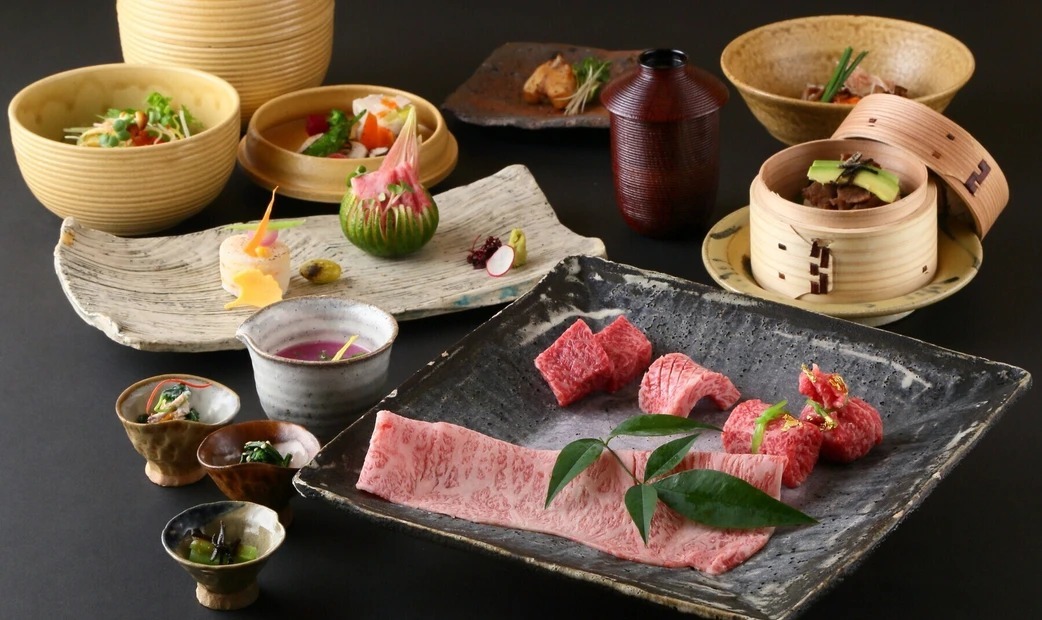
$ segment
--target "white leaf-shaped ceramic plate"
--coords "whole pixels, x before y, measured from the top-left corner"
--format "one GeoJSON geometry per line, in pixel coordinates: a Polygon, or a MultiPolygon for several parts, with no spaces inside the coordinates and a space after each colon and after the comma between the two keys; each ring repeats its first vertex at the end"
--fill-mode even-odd
{"type": "MultiPolygon", "coordinates": [[[[606,256],[602,240],[579,236],[560,223],[528,168],[516,164],[482,180],[435,195],[440,214],[439,228],[430,243],[413,255],[395,260],[372,257],[354,247],[342,234],[336,214],[309,217],[303,225],[284,231],[280,236],[291,248],[294,274],[286,298],[307,295],[345,296],[372,303],[405,320],[508,302],[522,295],[567,255],[606,256]],[[526,232],[529,262],[495,279],[464,261],[475,238],[493,235],[504,237],[515,227],[526,232]],[[345,269],[340,281],[322,285],[312,284],[295,272],[301,263],[312,258],[334,259],[345,269]]],[[[218,261],[219,243],[232,232],[226,226],[174,237],[124,238],[83,227],[70,218],[64,220],[54,253],[55,268],[63,290],[80,317],[118,343],[142,350],[194,352],[243,348],[234,335],[239,324],[254,311],[250,308],[225,310],[224,305],[233,298],[221,288],[218,261]]]]}

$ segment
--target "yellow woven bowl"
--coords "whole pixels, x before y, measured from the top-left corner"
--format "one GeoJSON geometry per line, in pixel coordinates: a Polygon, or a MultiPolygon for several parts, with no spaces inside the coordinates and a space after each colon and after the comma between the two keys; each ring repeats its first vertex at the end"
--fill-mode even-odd
{"type": "Polygon", "coordinates": [[[737,89],[755,117],[776,138],[789,145],[830,137],[851,110],[854,105],[805,101],[799,97],[807,85],[827,82],[845,47],[852,46],[854,53],[869,50],[860,66],[871,73],[892,80],[908,89],[909,97],[941,113],[973,73],[975,66],[973,55],[965,45],[950,35],[923,25],[895,19],[861,15],[825,15],[787,20],[766,25],[742,34],[727,45],[721,55],[721,67],[726,77],[737,89]]]}
{"type": "Polygon", "coordinates": [[[164,230],[201,211],[219,195],[235,167],[239,128],[239,95],[227,81],[204,72],[188,68],[111,64],[79,68],[46,77],[22,89],[10,102],[8,112],[12,141],[19,169],[33,194],[47,209],[61,217],[75,217],[81,224],[117,235],[142,235],[164,230]],[[143,108],[152,91],[173,98],[174,105],[183,105],[203,124],[204,130],[185,139],[151,146],[120,148],[97,148],[78,146],[64,138],[64,128],[89,125],[109,108],[143,108]]]}
{"type": "Polygon", "coordinates": [[[239,90],[241,101],[241,123],[244,128],[259,105],[279,95],[323,84],[332,57],[334,20],[334,0],[271,0],[263,2],[252,0],[214,2],[210,0],[117,0],[117,18],[123,59],[128,63],[181,65],[195,68],[223,77],[239,90]]]}

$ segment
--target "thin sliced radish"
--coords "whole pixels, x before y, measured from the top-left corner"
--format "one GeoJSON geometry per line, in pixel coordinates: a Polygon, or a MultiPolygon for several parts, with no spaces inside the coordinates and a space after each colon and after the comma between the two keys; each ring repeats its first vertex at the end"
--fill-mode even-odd
{"type": "Polygon", "coordinates": [[[488,274],[494,277],[502,276],[510,270],[512,266],[514,257],[514,249],[507,245],[502,245],[486,260],[486,270],[488,274]]]}

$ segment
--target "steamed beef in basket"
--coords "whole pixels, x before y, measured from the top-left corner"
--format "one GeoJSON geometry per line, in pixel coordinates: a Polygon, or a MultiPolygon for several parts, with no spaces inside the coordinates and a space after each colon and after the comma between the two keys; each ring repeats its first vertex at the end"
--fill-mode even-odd
{"type": "MultiPolygon", "coordinates": [[[[756,453],[777,455],[785,459],[782,482],[786,487],[793,488],[798,487],[809,476],[817,462],[823,439],[822,434],[817,426],[807,421],[798,420],[786,412],[767,423],[756,453]]],[[[741,454],[751,453],[757,419],[772,405],[759,400],[749,400],[741,403],[733,409],[724,425],[721,437],[724,448],[728,453],[741,454]]]]}
{"type": "MultiPolygon", "coordinates": [[[[562,536],[623,559],[667,567],[692,567],[713,575],[728,571],[758,552],[767,542],[774,528],[739,530],[716,529],[696,523],[661,505],[655,512],[646,546],[624,506],[623,495],[634,481],[608,452],[560,491],[549,508],[544,507],[551,472],[559,451],[534,449],[516,445],[453,424],[416,421],[385,410],[376,413],[375,427],[356,487],[392,502],[471,521],[562,536]]],[[[692,452],[682,460],[679,469],[710,468],[740,477],[776,499],[780,499],[783,459],[769,455],[735,455],[718,452],[692,452]]],[[[619,457],[641,477],[649,452],[617,450],[619,457]]]]}
{"type": "Polygon", "coordinates": [[[709,397],[722,411],[730,408],[738,401],[740,394],[729,378],[722,374],[708,369],[700,365],[683,353],[670,353],[660,357],[653,362],[645,373],[640,386],[638,403],[641,410],[650,414],[665,414],[687,417],[696,404],[704,397],[709,397]]]}
{"type": "Polygon", "coordinates": [[[833,462],[848,463],[863,457],[876,445],[882,442],[883,436],[882,420],[878,410],[862,399],[849,396],[847,385],[839,374],[823,372],[815,363],[810,369],[804,368],[799,379],[799,392],[810,399],[800,415],[800,419],[818,426],[822,433],[821,458],[833,462]]]}

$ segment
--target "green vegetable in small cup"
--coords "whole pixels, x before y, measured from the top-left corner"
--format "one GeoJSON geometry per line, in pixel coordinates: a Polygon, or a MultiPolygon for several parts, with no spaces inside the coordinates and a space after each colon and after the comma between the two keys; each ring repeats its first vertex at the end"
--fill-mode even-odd
{"type": "Polygon", "coordinates": [[[292,453],[288,453],[284,456],[272,445],[270,441],[265,440],[263,441],[250,441],[245,444],[240,459],[240,463],[265,463],[284,467],[288,467],[292,459],[292,453]]]}

